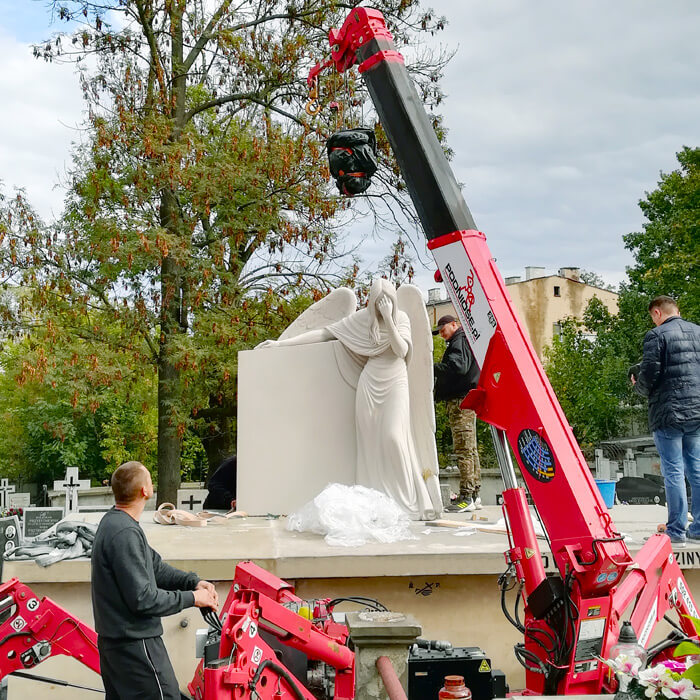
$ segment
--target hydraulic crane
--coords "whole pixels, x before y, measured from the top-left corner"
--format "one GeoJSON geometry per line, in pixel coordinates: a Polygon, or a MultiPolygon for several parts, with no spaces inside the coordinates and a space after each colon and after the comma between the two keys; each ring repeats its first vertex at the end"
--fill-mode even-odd
{"type": "Polygon", "coordinates": [[[590,694],[612,689],[615,683],[597,657],[606,655],[617,639],[623,617],[629,618],[641,643],[647,645],[657,623],[673,608],[679,615],[679,626],[690,639],[696,635],[690,616],[699,615],[666,535],[652,535],[634,559],[613,522],[546,375],[513,306],[484,236],[477,227],[380,11],[358,7],[352,10],[341,28],[329,30],[330,58],[312,69],[307,80],[316,96],[319,73],[330,66],[343,73],[356,65],[363,78],[398,163],[438,268],[435,280],[444,282],[481,371],[479,386],[468,394],[461,407],[475,410],[479,418],[491,426],[504,487],[503,498],[511,545],[505,556],[510,572],[520,580],[526,616],[521,626],[526,641],[515,651],[525,668],[528,692],[555,694],[590,694]],[[547,577],[529,512],[525,490],[518,487],[512,453],[547,534],[559,574],[547,577]]]}

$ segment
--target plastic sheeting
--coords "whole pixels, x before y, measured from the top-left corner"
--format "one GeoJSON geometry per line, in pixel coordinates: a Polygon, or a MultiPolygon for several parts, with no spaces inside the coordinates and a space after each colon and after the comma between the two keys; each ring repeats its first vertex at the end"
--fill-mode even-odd
{"type": "Polygon", "coordinates": [[[332,546],[358,546],[372,542],[391,543],[404,540],[417,539],[411,531],[409,516],[398,504],[385,494],[376,490],[357,485],[351,486],[335,483],[329,485],[317,496],[297,511],[288,516],[286,527],[289,531],[308,532],[323,535],[326,543],[332,546]]]}

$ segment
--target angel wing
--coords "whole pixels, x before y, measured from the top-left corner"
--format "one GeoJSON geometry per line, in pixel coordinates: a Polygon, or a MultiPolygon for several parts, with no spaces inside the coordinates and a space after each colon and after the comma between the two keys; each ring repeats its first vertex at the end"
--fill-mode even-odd
{"type": "Polygon", "coordinates": [[[288,326],[280,336],[279,341],[300,335],[307,331],[326,327],[350,315],[356,310],[357,302],[354,292],[347,287],[341,287],[334,290],[324,298],[309,307],[288,326]]]}
{"type": "Polygon", "coordinates": [[[431,328],[422,294],[417,286],[403,284],[397,290],[398,307],[408,315],[410,320],[413,351],[408,367],[411,425],[415,445],[430,498],[437,513],[442,512],[443,507],[438,476],[438,463],[435,436],[436,423],[433,396],[433,348],[431,328]]]}

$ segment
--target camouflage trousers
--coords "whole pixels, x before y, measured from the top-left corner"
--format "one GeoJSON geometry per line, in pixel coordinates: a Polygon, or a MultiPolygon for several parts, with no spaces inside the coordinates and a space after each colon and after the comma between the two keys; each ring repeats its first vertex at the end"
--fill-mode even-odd
{"type": "Polygon", "coordinates": [[[446,400],[447,414],[452,434],[454,452],[457,457],[458,466],[460,473],[460,497],[475,497],[479,494],[481,482],[480,471],[480,464],[477,446],[476,433],[476,415],[474,411],[460,409],[461,399],[446,400]]]}

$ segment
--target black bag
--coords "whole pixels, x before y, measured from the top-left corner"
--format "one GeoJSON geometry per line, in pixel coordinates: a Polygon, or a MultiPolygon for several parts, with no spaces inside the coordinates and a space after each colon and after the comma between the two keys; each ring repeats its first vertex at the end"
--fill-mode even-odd
{"type": "Polygon", "coordinates": [[[371,176],[377,171],[377,156],[376,138],[373,130],[364,128],[359,128],[341,131],[331,136],[326,143],[330,170],[336,180],[336,184],[341,194],[352,196],[364,192],[369,186],[371,182],[371,176]]]}

